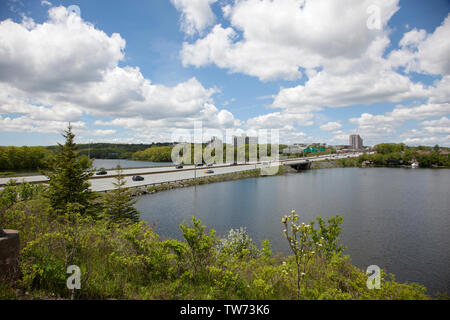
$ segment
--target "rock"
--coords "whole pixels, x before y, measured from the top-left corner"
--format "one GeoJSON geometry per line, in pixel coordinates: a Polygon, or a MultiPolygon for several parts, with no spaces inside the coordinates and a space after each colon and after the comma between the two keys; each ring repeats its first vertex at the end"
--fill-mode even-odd
{"type": "Polygon", "coordinates": [[[17,279],[19,268],[19,254],[20,246],[19,235],[18,231],[14,230],[7,230],[9,229],[4,230],[5,235],[0,238],[0,275],[1,281],[14,281],[17,279]]]}

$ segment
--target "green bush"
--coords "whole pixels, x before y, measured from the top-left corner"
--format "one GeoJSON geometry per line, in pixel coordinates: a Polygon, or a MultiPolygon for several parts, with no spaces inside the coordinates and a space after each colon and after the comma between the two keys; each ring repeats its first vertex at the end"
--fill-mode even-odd
{"type": "Polygon", "coordinates": [[[195,278],[200,275],[205,271],[205,268],[214,262],[216,256],[214,247],[217,242],[216,235],[216,231],[212,228],[209,233],[204,232],[206,228],[199,219],[192,217],[192,227],[186,224],[181,224],[180,227],[184,238],[189,248],[189,252],[188,254],[191,258],[190,260],[193,272],[195,278]]]}

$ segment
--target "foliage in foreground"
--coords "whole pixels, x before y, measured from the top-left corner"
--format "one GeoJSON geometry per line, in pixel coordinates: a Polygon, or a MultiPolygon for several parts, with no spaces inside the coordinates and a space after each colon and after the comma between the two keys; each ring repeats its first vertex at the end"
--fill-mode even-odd
{"type": "MultiPolygon", "coordinates": [[[[259,246],[253,242],[245,229],[232,230],[222,239],[218,238],[214,230],[208,230],[199,219],[193,218],[192,222],[181,225],[181,230],[184,240],[161,239],[147,223],[120,223],[97,216],[85,215],[75,206],[70,206],[65,215],[56,215],[48,199],[42,196],[42,190],[25,190],[21,187],[11,186],[1,192],[0,225],[4,227],[19,230],[21,239],[20,266],[20,279],[16,284],[0,286],[0,298],[70,298],[70,292],[66,287],[66,267],[73,264],[78,265],[82,271],[81,288],[76,294],[76,298],[99,299],[303,299],[426,299],[425,288],[415,284],[399,284],[390,276],[384,274],[380,290],[368,290],[366,286],[367,276],[363,271],[352,265],[347,257],[342,255],[341,248],[337,242],[341,220],[337,217],[326,221],[320,218],[308,224],[300,224],[297,217],[294,226],[299,246],[308,251],[308,259],[298,262],[299,249],[289,256],[273,255],[269,241],[265,241],[259,246]],[[301,285],[297,284],[300,269],[301,285]]],[[[285,226],[291,222],[284,220],[285,226]]]]}

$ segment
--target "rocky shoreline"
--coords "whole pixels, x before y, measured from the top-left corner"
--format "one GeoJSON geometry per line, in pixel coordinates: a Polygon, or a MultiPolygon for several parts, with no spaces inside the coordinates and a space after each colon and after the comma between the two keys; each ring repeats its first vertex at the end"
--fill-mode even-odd
{"type": "MultiPolygon", "coordinates": [[[[230,181],[244,179],[249,178],[264,177],[266,176],[261,175],[260,169],[253,169],[251,170],[219,175],[181,181],[172,182],[164,183],[156,185],[149,186],[145,186],[133,188],[132,196],[140,196],[180,188],[188,187],[198,185],[208,184],[218,182],[230,181]]],[[[296,171],[289,167],[281,166],[277,175],[281,175],[288,172],[296,171]]]]}

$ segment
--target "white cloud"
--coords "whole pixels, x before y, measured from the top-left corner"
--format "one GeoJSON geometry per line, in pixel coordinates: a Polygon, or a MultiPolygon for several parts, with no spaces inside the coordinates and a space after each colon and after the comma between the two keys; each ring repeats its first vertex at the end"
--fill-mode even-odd
{"type": "Polygon", "coordinates": [[[313,124],[313,120],[314,116],[310,113],[304,113],[302,114],[298,113],[292,114],[285,112],[275,112],[255,117],[248,119],[246,123],[250,128],[255,129],[283,128],[287,128],[289,129],[295,126],[309,126],[313,124]]]}
{"type": "MultiPolygon", "coordinates": [[[[58,121],[50,120],[37,120],[24,116],[15,118],[9,117],[3,117],[0,114],[0,127],[2,131],[10,132],[51,133],[56,133],[61,132],[67,128],[67,122],[58,121]]],[[[70,122],[74,129],[74,132],[78,132],[86,127],[84,122],[79,121],[77,122],[70,122]]]]}
{"type": "Polygon", "coordinates": [[[353,118],[349,119],[350,123],[358,124],[360,126],[375,126],[385,124],[392,124],[399,125],[408,120],[423,120],[427,118],[445,115],[450,113],[450,104],[424,104],[417,106],[398,106],[394,108],[392,112],[388,112],[382,115],[373,115],[368,113],[364,113],[358,118],[353,118]]]}
{"type": "Polygon", "coordinates": [[[69,15],[65,7],[56,7],[49,10],[49,21],[34,25],[32,29],[28,29],[25,25],[16,23],[10,20],[0,22],[0,78],[0,82],[7,82],[22,90],[37,92],[41,91],[70,92],[73,84],[86,83],[94,81],[101,81],[105,71],[114,68],[124,56],[123,50],[126,42],[116,33],[109,36],[92,25],[83,21],[75,14],[69,15]]]}
{"type": "Polygon", "coordinates": [[[211,9],[210,5],[218,0],[171,0],[172,3],[178,11],[181,11],[181,28],[187,35],[192,36],[198,33],[202,33],[208,26],[212,25],[215,19],[215,15],[211,9]]]}
{"type": "Polygon", "coordinates": [[[440,80],[435,83],[434,87],[430,88],[430,97],[429,101],[433,103],[450,103],[450,75],[446,76],[445,76],[440,80]]]}
{"type": "Polygon", "coordinates": [[[214,64],[233,73],[237,72],[257,77],[263,81],[279,79],[294,80],[302,78],[301,67],[308,78],[303,84],[290,88],[281,88],[270,106],[283,111],[248,119],[247,124],[254,127],[269,126],[291,128],[296,119],[294,115],[314,117],[314,113],[328,107],[344,107],[356,104],[368,105],[376,103],[428,100],[425,104],[413,108],[398,106],[390,113],[378,117],[365,112],[358,121],[353,119],[353,123],[358,123],[363,133],[374,139],[388,138],[396,134],[399,124],[411,119],[420,120],[447,113],[447,105],[450,99],[448,88],[450,77],[444,77],[432,86],[427,86],[393,70],[401,63],[421,59],[420,72],[435,72],[445,75],[449,60],[447,21],[431,35],[422,30],[413,30],[406,33],[400,43],[403,50],[396,57],[394,53],[385,58],[385,52],[390,44],[387,22],[399,8],[398,1],[347,1],[345,5],[334,1],[320,0],[316,1],[290,0],[280,1],[256,0],[238,1],[222,6],[225,19],[229,19],[229,26],[216,25],[206,36],[191,43],[185,42],[181,53],[183,64],[198,67],[214,64]],[[377,5],[381,10],[381,31],[367,29],[367,8],[371,5],[377,5]],[[436,50],[436,56],[428,54],[436,50]],[[288,113],[291,118],[283,117],[288,113]]]}
{"type": "Polygon", "coordinates": [[[234,98],[232,98],[222,103],[223,106],[226,106],[230,104],[231,103],[235,102],[237,100],[234,98]]]}
{"type": "Polygon", "coordinates": [[[401,49],[391,52],[389,58],[394,67],[405,66],[407,72],[415,72],[440,75],[450,75],[450,23],[450,13],[440,26],[436,28],[432,34],[428,34],[424,29],[419,30],[414,29],[404,34],[403,38],[400,42],[401,49]]]}
{"type": "MultiPolygon", "coordinates": [[[[357,124],[359,132],[363,137],[368,138],[368,141],[376,143],[381,142],[385,139],[389,139],[396,138],[398,128],[402,126],[406,122],[410,120],[423,120],[428,118],[437,117],[450,114],[450,104],[425,104],[417,106],[398,106],[394,108],[392,112],[388,112],[381,115],[373,115],[368,113],[364,113],[358,118],[353,118],[349,119],[349,123],[357,124]]],[[[422,122],[422,124],[426,124],[429,126],[420,131],[416,130],[408,132],[413,135],[414,140],[415,139],[423,138],[431,133],[436,134],[448,133],[445,128],[439,129],[434,129],[430,126],[431,122],[422,122]]]]}
{"type": "Polygon", "coordinates": [[[37,103],[33,103],[33,100],[28,98],[17,91],[12,90],[9,86],[0,83],[0,115],[4,114],[25,115],[31,119],[36,120],[74,121],[77,121],[81,119],[82,111],[78,108],[71,106],[64,107],[54,106],[47,106],[37,103]]]}
{"type": "Polygon", "coordinates": [[[110,121],[97,120],[94,124],[101,126],[117,126],[132,130],[136,130],[148,132],[150,130],[162,130],[171,131],[177,128],[189,129],[193,129],[193,125],[194,121],[202,121],[204,128],[228,128],[240,125],[240,121],[235,119],[232,113],[224,109],[219,111],[214,105],[206,103],[204,107],[198,114],[194,114],[188,117],[181,115],[177,117],[173,117],[157,119],[150,119],[137,115],[133,117],[118,117],[110,121]]]}
{"type": "Polygon", "coordinates": [[[424,104],[417,106],[412,107],[406,106],[399,106],[394,109],[391,113],[387,113],[396,121],[417,120],[421,120],[432,117],[436,117],[448,114],[450,114],[450,103],[437,104],[427,103],[429,104],[424,104]]]}
{"type": "Polygon", "coordinates": [[[327,122],[329,123],[320,126],[320,128],[321,130],[330,131],[336,130],[342,128],[342,125],[338,122],[327,122]]]}
{"type": "Polygon", "coordinates": [[[446,117],[442,117],[441,119],[435,120],[430,120],[422,122],[421,125],[426,126],[449,126],[450,128],[450,119],[446,117]]]}
{"type": "Polygon", "coordinates": [[[441,119],[435,120],[430,120],[420,123],[420,125],[424,126],[423,130],[428,133],[435,134],[450,134],[450,119],[446,117],[442,117],[441,119]]]}
{"type": "Polygon", "coordinates": [[[342,107],[357,104],[370,104],[380,102],[400,102],[404,100],[427,98],[430,94],[429,89],[420,83],[414,83],[407,77],[391,70],[391,64],[381,57],[389,42],[388,38],[384,37],[373,41],[371,45],[358,61],[343,60],[336,66],[328,66],[321,71],[313,73],[305,84],[290,88],[281,89],[271,106],[278,108],[297,109],[314,108],[319,110],[322,106],[335,107],[342,107]]]}
{"type": "Polygon", "coordinates": [[[448,126],[443,126],[439,127],[426,127],[423,129],[427,132],[434,134],[450,134],[450,127],[448,126]]]}
{"type": "MultiPolygon", "coordinates": [[[[212,96],[219,91],[215,88],[205,88],[195,77],[173,86],[155,84],[145,78],[138,67],[119,67],[118,63],[124,59],[125,40],[118,34],[108,35],[74,14],[69,14],[64,6],[49,9],[49,20],[41,24],[19,24],[9,20],[0,22],[0,112],[3,117],[1,130],[17,130],[24,123],[24,131],[37,130],[43,120],[58,122],[42,130],[54,132],[67,125],[67,121],[79,121],[85,113],[96,116],[120,119],[126,128],[129,123],[128,118],[154,125],[158,128],[173,128],[186,126],[186,122],[201,119],[212,125],[227,127],[240,124],[230,111],[216,109],[212,96]],[[34,127],[31,120],[36,120],[34,127]]],[[[95,135],[113,134],[112,131],[91,130],[84,133],[95,135]]],[[[146,132],[160,130],[148,125],[146,132]]]]}
{"type": "Polygon", "coordinates": [[[282,108],[304,108],[307,106],[315,106],[318,110],[321,106],[338,107],[342,107],[355,104],[370,104],[378,102],[398,102],[409,99],[416,99],[428,97],[428,93],[422,84],[414,84],[408,78],[397,73],[385,70],[375,70],[372,72],[362,73],[353,73],[346,75],[333,75],[325,72],[321,72],[310,80],[304,85],[280,90],[273,103],[273,107],[282,108]]]}
{"type": "Polygon", "coordinates": [[[116,134],[117,131],[112,129],[108,129],[104,130],[98,129],[99,130],[94,130],[92,133],[93,136],[110,136],[116,134]]]}
{"type": "Polygon", "coordinates": [[[403,141],[405,144],[412,145],[431,145],[438,144],[447,146],[450,145],[450,135],[445,136],[437,137],[439,136],[418,137],[409,137],[404,139],[403,141]]]}
{"type": "Polygon", "coordinates": [[[389,19],[399,9],[397,0],[384,1],[348,0],[345,5],[335,0],[285,0],[281,1],[263,0],[237,0],[231,5],[225,6],[223,10],[231,25],[225,28],[217,24],[207,36],[192,43],[185,43],[181,53],[184,65],[204,66],[213,63],[220,67],[258,77],[263,81],[277,79],[295,80],[301,77],[300,67],[308,69],[335,64],[336,59],[357,59],[371,44],[377,37],[382,36],[384,31],[370,30],[367,26],[368,15],[366,11],[370,5],[378,5],[381,10],[381,23],[384,28],[389,19]]]}

